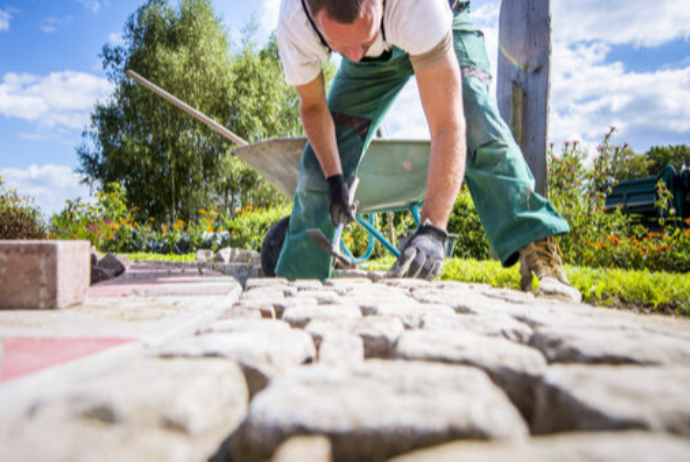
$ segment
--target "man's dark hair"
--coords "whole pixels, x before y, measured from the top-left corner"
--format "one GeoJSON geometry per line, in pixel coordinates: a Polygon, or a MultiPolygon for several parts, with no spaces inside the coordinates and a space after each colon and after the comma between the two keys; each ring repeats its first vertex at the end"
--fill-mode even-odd
{"type": "Polygon", "coordinates": [[[378,3],[381,0],[305,0],[314,19],[323,9],[329,19],[345,24],[352,24],[359,18],[363,7],[365,3],[374,1],[378,3]]]}

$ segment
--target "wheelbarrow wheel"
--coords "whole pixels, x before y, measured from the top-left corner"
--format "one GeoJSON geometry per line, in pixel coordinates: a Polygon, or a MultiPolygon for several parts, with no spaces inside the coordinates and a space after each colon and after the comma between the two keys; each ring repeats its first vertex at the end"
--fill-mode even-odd
{"type": "Polygon", "coordinates": [[[267,232],[262,244],[261,251],[261,264],[264,275],[268,277],[274,277],[278,260],[289,226],[289,215],[276,222],[267,232]]]}

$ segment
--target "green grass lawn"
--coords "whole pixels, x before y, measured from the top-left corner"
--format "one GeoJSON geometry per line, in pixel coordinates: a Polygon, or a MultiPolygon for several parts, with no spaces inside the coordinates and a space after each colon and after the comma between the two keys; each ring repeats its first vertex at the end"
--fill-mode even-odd
{"type": "MultiPolygon", "coordinates": [[[[565,265],[564,269],[570,281],[583,295],[586,302],[597,305],[657,312],[662,313],[674,313],[685,316],[690,316],[690,277],[686,274],[579,267],[565,265]]],[[[447,261],[443,268],[442,279],[471,283],[487,284],[499,288],[519,289],[519,265],[507,269],[502,267],[498,261],[484,261],[452,259],[447,261]]],[[[195,261],[195,254],[179,255],[166,255],[146,253],[126,254],[131,261],[195,261]]],[[[386,270],[395,262],[393,256],[367,263],[361,267],[368,270],[386,270]]],[[[536,277],[533,289],[537,288],[536,277]]]]}

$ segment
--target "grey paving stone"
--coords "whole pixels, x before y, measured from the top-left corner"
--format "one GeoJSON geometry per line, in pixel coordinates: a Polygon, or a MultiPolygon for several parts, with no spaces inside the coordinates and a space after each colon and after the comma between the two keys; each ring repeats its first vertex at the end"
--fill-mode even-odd
{"type": "Polygon", "coordinates": [[[459,439],[502,439],[523,440],[528,435],[525,423],[501,391],[479,370],[467,367],[426,363],[371,360],[350,368],[337,368],[317,365],[298,369],[275,381],[252,401],[248,417],[234,436],[231,446],[234,460],[252,461],[269,458],[281,443],[293,436],[314,434],[327,436],[331,440],[334,459],[340,461],[363,460],[380,460],[418,448],[459,439]]]}
{"type": "Polygon", "coordinates": [[[268,287],[283,287],[288,285],[288,280],[283,278],[251,278],[246,281],[245,288],[246,291],[250,291],[257,288],[268,287]]]}
{"type": "Polygon", "coordinates": [[[246,291],[240,296],[240,301],[263,300],[279,300],[285,298],[285,294],[283,290],[279,287],[265,287],[260,288],[256,288],[250,291],[246,291]]]}
{"type": "Polygon", "coordinates": [[[687,398],[690,381],[690,370],[678,368],[662,368],[631,366],[551,366],[547,371],[538,387],[533,424],[533,430],[539,434],[569,431],[598,431],[632,429],[643,429],[654,432],[665,432],[690,437],[690,402],[687,398]]]}
{"type": "Polygon", "coordinates": [[[451,317],[456,317],[455,313],[451,308],[446,305],[438,305],[415,303],[392,304],[386,303],[363,310],[366,315],[374,315],[398,318],[403,322],[404,326],[408,329],[416,329],[420,327],[424,317],[428,315],[451,317]]]}
{"type": "Polygon", "coordinates": [[[220,333],[243,332],[285,332],[291,329],[289,324],[278,320],[262,319],[221,319],[199,329],[197,334],[220,333]]]}
{"type": "Polygon", "coordinates": [[[373,316],[367,316],[360,319],[334,320],[313,320],[305,327],[305,331],[312,335],[316,344],[320,343],[322,338],[329,333],[334,332],[353,334],[359,336],[363,341],[366,358],[390,358],[395,344],[404,331],[404,325],[400,319],[391,317],[373,316]]]}
{"type": "Polygon", "coordinates": [[[271,299],[262,299],[260,300],[248,300],[236,303],[232,308],[235,309],[245,311],[254,311],[259,312],[262,318],[271,319],[277,319],[274,303],[275,301],[271,299]]]}
{"type": "Polygon", "coordinates": [[[421,329],[432,331],[459,331],[460,336],[462,331],[470,331],[477,334],[495,337],[502,337],[508,340],[524,344],[528,344],[533,334],[533,330],[525,324],[518,321],[510,316],[501,314],[489,315],[473,315],[463,314],[451,318],[447,317],[429,316],[422,317],[421,329]]]}
{"type": "Polygon", "coordinates": [[[207,447],[193,445],[179,433],[157,429],[144,429],[135,427],[111,425],[84,419],[73,421],[43,419],[39,421],[17,421],[4,425],[0,425],[0,460],[16,462],[34,462],[39,461],[62,462],[121,461],[142,462],[157,461],[172,462],[205,461],[214,451],[209,451],[207,447]]]}
{"type": "Polygon", "coordinates": [[[486,372],[497,385],[502,388],[525,417],[529,419],[533,411],[536,387],[547,366],[544,358],[537,350],[499,338],[493,338],[472,333],[468,331],[461,334],[451,331],[411,331],[403,334],[395,348],[394,356],[401,359],[412,360],[434,361],[453,364],[459,364],[476,367],[486,372]]]}
{"type": "Polygon", "coordinates": [[[226,311],[219,316],[218,320],[245,319],[264,319],[261,311],[255,309],[245,308],[239,307],[241,306],[236,306],[226,311]]]}
{"type": "Polygon", "coordinates": [[[333,304],[328,305],[306,306],[294,306],[286,309],[282,316],[282,320],[288,322],[292,327],[303,328],[311,321],[316,320],[321,320],[358,319],[362,317],[361,311],[358,306],[333,304]]]}
{"type": "Polygon", "coordinates": [[[291,438],[279,446],[275,454],[270,462],[332,462],[332,453],[330,441],[325,436],[302,436],[291,438]]]}
{"type": "Polygon", "coordinates": [[[342,278],[340,279],[329,279],[325,281],[324,286],[334,288],[339,295],[345,295],[358,292],[365,288],[368,288],[372,286],[372,281],[367,278],[342,278]]]}
{"type": "Polygon", "coordinates": [[[690,365],[690,343],[671,337],[653,334],[639,330],[586,328],[578,327],[574,328],[552,327],[538,329],[534,334],[531,341],[531,345],[540,350],[550,363],[575,363],[606,364],[675,365],[690,365]]]}
{"type": "Polygon", "coordinates": [[[289,283],[290,287],[296,288],[301,291],[306,290],[319,290],[323,288],[323,284],[321,281],[317,280],[304,279],[300,279],[289,283]]]}
{"type": "Polygon", "coordinates": [[[310,306],[315,306],[319,304],[318,300],[314,297],[292,297],[283,299],[274,303],[274,307],[276,314],[277,318],[282,318],[285,310],[291,307],[310,306]]]}
{"type": "Polygon", "coordinates": [[[152,428],[159,427],[192,435],[198,435],[220,429],[235,428],[245,416],[248,404],[248,391],[242,372],[236,364],[216,359],[189,360],[185,359],[146,359],[128,364],[126,368],[111,370],[97,377],[72,385],[66,390],[32,405],[32,418],[41,418],[48,415],[64,419],[83,418],[119,425],[133,425],[152,428]]]}
{"type": "Polygon", "coordinates": [[[211,334],[196,336],[171,343],[161,350],[161,356],[166,357],[220,357],[229,359],[238,363],[244,372],[250,392],[252,396],[266,387],[271,380],[289,370],[302,364],[313,362],[316,357],[316,351],[311,337],[304,332],[296,330],[290,330],[283,332],[239,332],[227,334],[211,334]]]}
{"type": "Polygon", "coordinates": [[[405,292],[397,290],[380,290],[378,287],[372,290],[360,290],[340,297],[338,303],[355,305],[360,307],[364,315],[370,315],[374,314],[377,307],[383,304],[408,305],[418,305],[419,303],[413,299],[405,292]]]}
{"type": "Polygon", "coordinates": [[[392,459],[393,462],[414,462],[499,461],[524,462],[605,462],[612,461],[645,462],[651,461],[682,462],[687,461],[690,453],[690,441],[666,435],[652,434],[641,432],[594,433],[578,433],[546,437],[534,438],[526,442],[514,443],[492,442],[463,442],[451,443],[411,453],[392,459]]]}
{"type": "Polygon", "coordinates": [[[318,363],[336,366],[352,365],[364,361],[364,347],[362,339],[356,335],[338,332],[330,332],[324,336],[318,346],[318,363]]]}
{"type": "Polygon", "coordinates": [[[432,282],[421,279],[409,278],[390,278],[381,280],[380,283],[388,286],[400,288],[408,290],[412,289],[423,288],[429,288],[433,286],[432,282]]]}

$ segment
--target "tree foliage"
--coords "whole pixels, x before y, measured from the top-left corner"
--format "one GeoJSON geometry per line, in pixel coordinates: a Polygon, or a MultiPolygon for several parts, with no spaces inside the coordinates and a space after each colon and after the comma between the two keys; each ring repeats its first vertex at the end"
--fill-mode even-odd
{"type": "Polygon", "coordinates": [[[650,171],[650,175],[657,175],[662,172],[666,165],[671,165],[678,171],[682,170],[683,166],[690,167],[690,147],[686,145],[669,146],[664,147],[662,146],[653,146],[646,154],[652,165],[650,171]]]}
{"type": "Polygon", "coordinates": [[[275,202],[279,194],[239,159],[228,154],[234,146],[222,137],[146,89],[129,80],[124,74],[127,69],[133,70],[209,116],[250,142],[275,137],[301,135],[295,91],[285,83],[274,36],[262,50],[254,42],[255,25],[248,26],[241,44],[235,46],[229,42],[226,31],[213,9],[211,0],[181,0],[178,7],[171,6],[169,0],[149,0],[128,18],[124,30],[124,44],[119,46],[105,45],[101,55],[104,69],[115,88],[112,98],[97,103],[92,114],[90,127],[84,132],[83,142],[77,150],[81,171],[91,184],[102,185],[118,181],[126,188],[128,203],[137,205],[142,216],[152,216],[158,221],[188,220],[215,201],[232,210],[249,204],[265,206],[275,202]]]}

